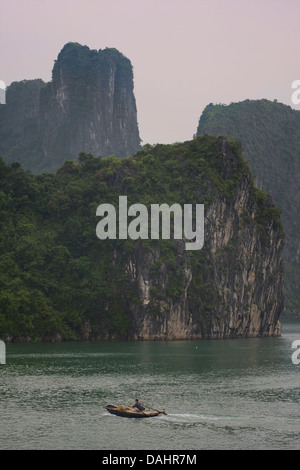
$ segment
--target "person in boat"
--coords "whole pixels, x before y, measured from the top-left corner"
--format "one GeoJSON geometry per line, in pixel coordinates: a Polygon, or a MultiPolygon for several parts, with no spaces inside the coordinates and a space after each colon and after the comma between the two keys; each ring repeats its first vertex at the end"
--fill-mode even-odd
{"type": "Polygon", "coordinates": [[[133,408],[134,411],[143,411],[146,409],[139,403],[138,399],[135,399],[135,401],[134,405],[127,405],[132,408],[133,408]]]}

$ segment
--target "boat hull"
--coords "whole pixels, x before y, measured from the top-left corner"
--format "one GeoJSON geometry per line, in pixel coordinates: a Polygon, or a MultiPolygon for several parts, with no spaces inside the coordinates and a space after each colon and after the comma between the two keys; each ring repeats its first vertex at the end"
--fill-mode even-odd
{"type": "Polygon", "coordinates": [[[162,413],[165,413],[162,411],[150,411],[146,410],[142,411],[136,411],[130,408],[120,406],[108,405],[104,407],[110,414],[112,414],[123,417],[132,418],[148,418],[157,416],[162,413]]]}

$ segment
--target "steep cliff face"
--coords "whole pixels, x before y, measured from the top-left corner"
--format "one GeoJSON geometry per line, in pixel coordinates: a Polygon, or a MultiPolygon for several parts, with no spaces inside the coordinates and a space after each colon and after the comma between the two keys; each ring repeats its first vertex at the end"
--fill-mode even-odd
{"type": "MultiPolygon", "coordinates": [[[[279,210],[265,193],[255,187],[248,167],[236,142],[221,137],[203,136],[188,142],[171,145],[159,145],[139,151],[135,156],[123,159],[114,157],[96,158],[86,155],[77,162],[66,162],[56,174],[30,175],[16,165],[9,167],[0,161],[0,220],[2,239],[0,250],[0,337],[7,341],[28,339],[43,340],[73,339],[96,340],[127,339],[137,340],[254,337],[280,334],[279,316],[283,308],[283,265],[282,260],[283,236],[279,210]],[[134,203],[144,204],[150,215],[152,204],[192,204],[195,212],[196,204],[204,204],[204,246],[198,250],[186,250],[186,236],[174,240],[171,217],[171,239],[151,239],[151,226],[144,221],[137,232],[143,229],[143,238],[122,238],[102,239],[95,236],[99,220],[97,209],[101,203],[113,204],[118,218],[118,203],[120,195],[127,195],[129,208],[134,203]]],[[[134,220],[128,213],[128,223],[134,220]]]]}
{"type": "Polygon", "coordinates": [[[137,113],[135,100],[133,92],[133,78],[131,62],[115,49],[105,49],[97,52],[78,44],[69,43],[61,51],[53,68],[52,81],[43,91],[41,95],[40,120],[40,128],[44,137],[42,144],[42,155],[51,162],[51,166],[57,167],[57,155],[65,160],[74,158],[80,152],[84,152],[104,156],[114,154],[118,157],[124,157],[133,154],[139,147],[140,142],[137,123],[137,113]]]}
{"type": "Polygon", "coordinates": [[[24,138],[24,131],[10,140],[9,145],[4,145],[12,132],[13,128],[20,118],[24,104],[28,102],[28,91],[31,81],[24,83],[23,93],[17,97],[13,92],[17,85],[8,88],[7,104],[3,107],[3,119],[11,123],[3,133],[4,144],[0,146],[0,154],[8,161],[18,160],[24,168],[29,168],[35,172],[54,171],[62,165],[65,160],[77,158],[80,151],[103,156],[114,154],[118,157],[128,156],[136,152],[140,145],[135,97],[133,91],[133,76],[131,62],[115,49],[93,50],[76,43],[67,43],[59,54],[52,71],[52,81],[46,84],[39,80],[41,86],[32,102],[33,112],[24,116],[21,129],[32,127],[27,132],[28,139],[24,138]],[[35,145],[28,145],[34,140],[35,145]]]}
{"type": "Polygon", "coordinates": [[[285,301],[286,313],[300,315],[300,239],[298,235],[300,230],[300,221],[299,217],[300,205],[299,185],[300,171],[300,112],[280,103],[266,100],[245,100],[245,101],[228,105],[207,105],[200,118],[197,131],[198,135],[204,134],[223,135],[239,140],[243,147],[243,154],[255,176],[256,185],[268,192],[282,211],[282,221],[286,237],[283,254],[286,265],[285,276],[285,301]]]}
{"type": "MultiPolygon", "coordinates": [[[[136,284],[141,299],[140,306],[131,307],[133,327],[132,338],[137,339],[178,339],[247,337],[280,335],[279,315],[283,308],[282,282],[283,274],[283,266],[281,256],[283,241],[282,233],[278,223],[267,217],[268,210],[272,211],[275,207],[271,199],[265,200],[264,216],[262,218],[262,202],[255,198],[250,174],[245,171],[237,185],[234,199],[229,199],[218,193],[207,207],[205,215],[205,244],[201,251],[192,253],[185,251],[183,241],[173,242],[175,264],[170,269],[170,264],[163,261],[164,255],[158,245],[154,250],[137,249],[127,262],[126,269],[132,283],[136,284]]],[[[222,148],[222,173],[224,180],[231,180],[239,161],[226,140],[219,139],[218,146],[222,148]]],[[[198,197],[202,194],[199,187],[198,197]]]]}
{"type": "Polygon", "coordinates": [[[19,161],[24,162],[26,168],[30,168],[34,162],[39,146],[39,139],[38,118],[40,103],[40,95],[41,91],[46,85],[41,79],[34,80],[24,80],[20,82],[14,82],[7,88],[6,105],[0,105],[0,154],[7,162],[19,161]]]}

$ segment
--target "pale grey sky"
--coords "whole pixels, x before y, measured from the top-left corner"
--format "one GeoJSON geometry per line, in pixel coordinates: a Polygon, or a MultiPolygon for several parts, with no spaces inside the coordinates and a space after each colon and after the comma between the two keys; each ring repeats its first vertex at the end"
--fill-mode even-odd
{"type": "Polygon", "coordinates": [[[191,139],[196,130],[201,112],[208,103],[228,103],[248,99],[275,99],[300,110],[300,105],[293,105],[291,83],[300,78],[300,0],[0,0],[1,15],[0,24],[0,79],[8,85],[13,81],[36,78],[50,81],[54,61],[64,44],[70,41],[78,42],[93,49],[116,48],[131,60],[134,70],[134,88],[137,105],[140,135],[144,143],[169,143],[191,139]]]}

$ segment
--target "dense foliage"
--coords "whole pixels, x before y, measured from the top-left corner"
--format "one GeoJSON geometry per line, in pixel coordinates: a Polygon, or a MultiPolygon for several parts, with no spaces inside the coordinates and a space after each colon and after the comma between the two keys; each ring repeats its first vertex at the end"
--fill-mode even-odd
{"type": "MultiPolygon", "coordinates": [[[[54,174],[33,175],[16,163],[8,165],[0,158],[0,337],[23,338],[29,337],[33,340],[54,338],[57,334],[66,339],[75,339],[81,336],[87,319],[95,333],[100,327],[124,336],[131,324],[126,311],[127,302],[139,302],[138,292],[128,279],[124,266],[124,261],[137,242],[151,249],[156,242],[161,244],[162,258],[151,268],[158,269],[160,263],[165,262],[170,270],[169,295],[176,297],[180,292],[181,273],[176,271],[175,255],[172,240],[113,240],[99,241],[95,231],[97,223],[96,209],[100,203],[109,202],[117,208],[119,195],[128,195],[128,205],[138,202],[149,206],[154,203],[204,203],[207,207],[213,200],[216,193],[221,193],[224,199],[234,199],[237,186],[244,172],[248,172],[248,167],[240,153],[239,145],[232,141],[231,148],[238,156],[238,163],[230,179],[224,179],[221,174],[222,150],[217,137],[203,136],[183,144],[147,146],[133,157],[121,160],[113,156],[96,158],[88,154],[81,153],[78,161],[68,161],[54,174]],[[118,257],[113,255],[118,250],[118,257]]],[[[278,208],[268,209],[265,194],[253,186],[252,190],[258,205],[257,222],[262,229],[265,221],[280,224],[278,208]]],[[[201,269],[210,269],[200,263],[202,254],[191,251],[191,262],[198,266],[198,273],[193,280],[195,289],[203,288],[202,303],[208,286],[201,286],[201,269]]],[[[208,315],[211,300],[208,296],[206,308],[208,315]]]]}
{"type": "Polygon", "coordinates": [[[300,271],[299,254],[300,246],[299,242],[300,222],[299,214],[300,208],[299,183],[300,173],[300,112],[284,104],[263,99],[264,100],[248,100],[228,105],[217,105],[209,104],[201,115],[197,131],[199,135],[206,133],[216,135],[225,135],[241,142],[243,149],[243,154],[248,163],[251,170],[255,177],[255,181],[258,186],[269,193],[275,202],[282,209],[282,222],[286,236],[284,252],[285,266],[285,299],[286,313],[300,315],[300,271]]]}

